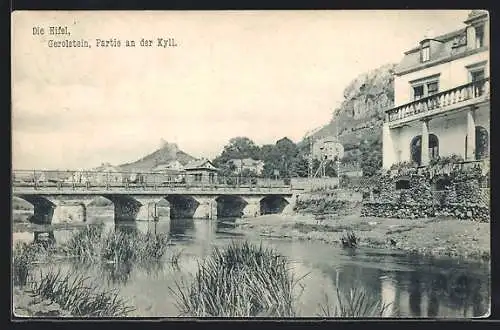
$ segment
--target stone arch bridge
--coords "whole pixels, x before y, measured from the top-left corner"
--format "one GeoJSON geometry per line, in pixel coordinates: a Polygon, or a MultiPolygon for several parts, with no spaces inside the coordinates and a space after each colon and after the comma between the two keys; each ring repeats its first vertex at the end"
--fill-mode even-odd
{"type": "Polygon", "coordinates": [[[295,205],[297,191],[292,190],[291,186],[282,185],[266,186],[169,186],[165,187],[153,186],[130,187],[120,186],[66,186],[57,184],[40,186],[35,184],[20,184],[13,182],[11,195],[25,200],[34,206],[33,223],[46,224],[65,222],[70,218],[75,222],[85,222],[87,218],[87,207],[99,196],[110,200],[114,206],[114,216],[116,221],[153,220],[156,214],[158,202],[164,210],[168,209],[171,218],[215,219],[219,217],[252,217],[264,214],[291,214],[295,205]]]}

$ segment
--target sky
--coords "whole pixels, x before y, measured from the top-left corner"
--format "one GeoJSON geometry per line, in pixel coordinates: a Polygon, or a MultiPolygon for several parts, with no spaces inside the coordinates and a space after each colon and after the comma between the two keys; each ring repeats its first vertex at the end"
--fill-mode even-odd
{"type": "Polygon", "coordinates": [[[158,148],[162,140],[178,144],[179,148],[196,157],[214,158],[233,136],[247,136],[259,145],[272,143],[285,136],[297,142],[309,131],[331,121],[333,111],[343,100],[343,90],[358,75],[386,64],[400,62],[404,52],[417,45],[428,31],[437,35],[462,27],[468,11],[335,10],[329,11],[165,12],[14,12],[12,18],[12,162],[14,169],[72,169],[91,168],[106,162],[116,165],[137,160],[158,148]],[[84,39],[89,41],[91,48],[51,48],[46,45],[51,40],[84,39]],[[33,26],[48,27],[53,25],[68,26],[71,36],[33,35],[33,26]],[[96,47],[96,38],[104,40],[114,38],[122,40],[122,47],[96,47]],[[158,37],[174,37],[178,46],[174,48],[156,47],[158,37]],[[153,47],[140,47],[140,38],[153,39],[153,47]],[[136,48],[125,47],[125,40],[136,40],[136,48]]]}

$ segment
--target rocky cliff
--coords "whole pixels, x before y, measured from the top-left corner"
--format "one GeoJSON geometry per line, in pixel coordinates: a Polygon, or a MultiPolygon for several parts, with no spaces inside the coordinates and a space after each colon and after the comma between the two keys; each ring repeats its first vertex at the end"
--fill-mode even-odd
{"type": "Polygon", "coordinates": [[[339,140],[344,146],[346,157],[356,161],[360,154],[359,148],[361,143],[366,142],[372,145],[381,145],[384,110],[393,106],[394,93],[393,82],[393,71],[396,64],[388,64],[381,67],[361,75],[354,79],[344,90],[344,100],[339,108],[334,111],[333,117],[330,123],[326,125],[314,134],[314,138],[330,136],[335,136],[338,128],[339,140]]]}

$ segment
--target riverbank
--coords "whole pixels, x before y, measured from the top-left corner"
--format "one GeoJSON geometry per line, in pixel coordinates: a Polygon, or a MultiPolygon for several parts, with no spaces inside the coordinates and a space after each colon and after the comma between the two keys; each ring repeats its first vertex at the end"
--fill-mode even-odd
{"type": "Polygon", "coordinates": [[[235,224],[237,229],[248,235],[257,235],[267,237],[283,238],[303,240],[315,240],[341,246],[341,237],[351,230],[359,239],[358,247],[394,249],[418,255],[438,257],[443,256],[487,262],[490,260],[490,224],[464,220],[441,218],[413,219],[397,219],[366,217],[362,217],[358,215],[336,216],[323,215],[320,220],[309,214],[301,214],[293,216],[268,215],[250,219],[240,219],[235,224]]]}
{"type": "Polygon", "coordinates": [[[18,317],[69,317],[73,316],[69,312],[62,309],[60,305],[47,299],[43,299],[35,295],[28,289],[22,289],[18,287],[13,287],[13,305],[14,315],[18,317]]]}

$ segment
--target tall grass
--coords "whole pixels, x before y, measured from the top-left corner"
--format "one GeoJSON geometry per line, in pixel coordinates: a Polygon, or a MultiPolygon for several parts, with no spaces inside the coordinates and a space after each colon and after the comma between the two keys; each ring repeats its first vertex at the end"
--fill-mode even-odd
{"type": "Polygon", "coordinates": [[[105,233],[102,227],[89,226],[76,233],[63,247],[64,252],[68,255],[76,257],[82,261],[101,261],[118,263],[125,262],[148,262],[161,259],[167,249],[169,241],[168,236],[164,233],[155,234],[150,231],[144,233],[133,230],[132,231],[110,230],[105,233]]]}
{"type": "Polygon", "coordinates": [[[116,290],[105,290],[90,282],[89,279],[80,274],[68,273],[65,275],[59,270],[55,271],[50,271],[44,274],[40,274],[40,280],[32,282],[32,291],[35,295],[59,304],[61,308],[69,312],[74,316],[99,317],[113,317],[126,316],[135,309],[119,296],[116,290]]]}
{"type": "Polygon", "coordinates": [[[172,253],[170,259],[170,264],[173,268],[178,270],[180,269],[179,262],[182,254],[182,250],[172,253]]]}
{"type": "Polygon", "coordinates": [[[360,317],[382,317],[388,310],[392,304],[383,303],[380,299],[369,294],[367,292],[363,287],[356,287],[348,290],[341,291],[338,287],[336,291],[337,304],[333,305],[330,302],[327,294],[325,294],[325,303],[320,304],[321,312],[318,316],[327,317],[355,318],[360,317]]]}
{"type": "Polygon", "coordinates": [[[346,248],[357,248],[359,243],[359,238],[354,232],[350,231],[346,233],[341,237],[341,242],[343,247],[346,248]]]}
{"type": "Polygon", "coordinates": [[[17,242],[12,252],[13,258],[12,268],[13,278],[14,285],[22,286],[26,285],[30,277],[30,273],[33,267],[33,262],[41,258],[41,256],[47,256],[47,251],[41,244],[35,243],[17,242]]]}
{"type": "Polygon", "coordinates": [[[65,253],[75,257],[78,257],[80,260],[89,261],[95,260],[98,256],[100,251],[98,250],[104,231],[104,226],[88,226],[76,232],[62,247],[62,249],[65,253]]]}
{"type": "Polygon", "coordinates": [[[167,249],[169,241],[167,234],[163,233],[158,234],[154,234],[148,231],[146,234],[138,232],[109,231],[104,237],[101,252],[101,257],[103,260],[116,262],[118,263],[127,261],[148,262],[161,259],[165,253],[167,249]]]}
{"type": "Polygon", "coordinates": [[[184,287],[176,281],[175,288],[170,288],[177,298],[177,306],[182,315],[197,316],[226,316],[233,317],[266,316],[291,317],[295,315],[294,304],[294,288],[297,283],[290,271],[287,260],[272,249],[264,249],[262,245],[258,246],[246,242],[237,244],[233,242],[225,249],[214,248],[213,253],[202,262],[198,264],[197,272],[191,284],[184,287]]]}

